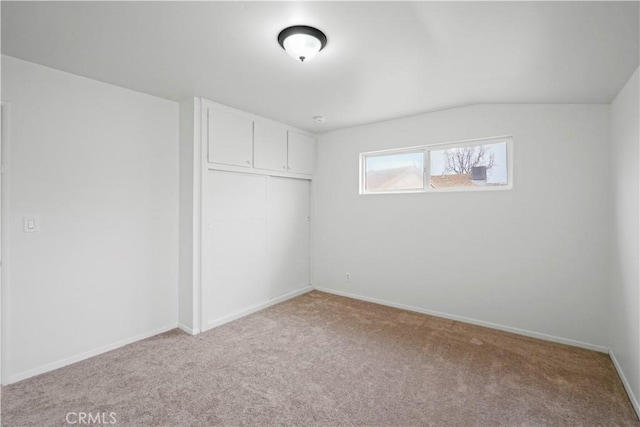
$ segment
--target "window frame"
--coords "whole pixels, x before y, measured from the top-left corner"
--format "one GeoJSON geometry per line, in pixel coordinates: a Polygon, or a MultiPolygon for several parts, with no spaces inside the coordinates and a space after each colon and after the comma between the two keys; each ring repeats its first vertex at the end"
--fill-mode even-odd
{"type": "Polygon", "coordinates": [[[374,152],[360,153],[360,194],[374,194],[397,193],[405,193],[424,192],[424,188],[428,185],[428,181],[424,172],[427,167],[425,162],[429,157],[425,147],[406,147],[408,148],[403,148],[388,150],[383,150],[374,152]],[[366,190],[366,159],[373,157],[380,157],[392,155],[413,154],[423,152],[423,189],[416,189],[382,190],[378,191],[374,190],[366,190]]]}
{"type": "Polygon", "coordinates": [[[427,193],[462,192],[477,191],[500,191],[511,190],[513,187],[513,138],[511,135],[499,136],[449,142],[442,142],[417,146],[381,150],[359,153],[359,195],[396,194],[427,193]],[[506,143],[507,175],[507,185],[499,185],[458,187],[430,188],[431,151],[439,151],[451,148],[462,148],[472,146],[495,144],[496,143],[506,143]],[[423,189],[384,190],[378,191],[366,190],[366,158],[401,154],[418,153],[422,151],[424,156],[423,163],[423,189]]]}

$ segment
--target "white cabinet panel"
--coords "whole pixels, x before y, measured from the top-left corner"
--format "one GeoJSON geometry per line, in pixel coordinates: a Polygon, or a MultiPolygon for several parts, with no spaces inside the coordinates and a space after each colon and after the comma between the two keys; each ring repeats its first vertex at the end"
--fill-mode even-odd
{"type": "Polygon", "coordinates": [[[301,179],[284,178],[272,177],[269,181],[268,190],[268,212],[269,218],[275,217],[288,218],[308,218],[310,214],[310,200],[309,181],[301,179]]]}
{"type": "Polygon", "coordinates": [[[203,312],[207,321],[203,326],[205,330],[211,327],[212,323],[227,318],[266,301],[269,295],[265,278],[267,256],[265,236],[266,221],[262,219],[249,220],[215,223],[209,231],[209,250],[205,250],[206,257],[203,257],[203,299],[206,303],[203,312]]]}
{"type": "Polygon", "coordinates": [[[208,141],[208,162],[245,167],[252,167],[253,159],[252,144],[253,146],[253,120],[249,117],[239,113],[211,108],[208,111],[208,127],[207,131],[208,141]]]}
{"type": "Polygon", "coordinates": [[[314,138],[306,135],[298,134],[294,132],[288,132],[288,162],[289,172],[295,173],[310,174],[314,174],[315,154],[315,143],[314,138]]]}
{"type": "Polygon", "coordinates": [[[257,168],[283,172],[287,172],[287,132],[285,128],[277,126],[271,123],[256,121],[254,124],[254,167],[257,168]]]}
{"type": "Polygon", "coordinates": [[[269,293],[272,298],[307,286],[310,282],[310,198],[309,181],[294,179],[271,177],[269,181],[268,192],[267,243],[269,268],[269,293]]]}
{"type": "Polygon", "coordinates": [[[202,308],[203,330],[209,329],[213,322],[217,322],[247,309],[268,299],[269,292],[266,278],[268,267],[266,235],[267,219],[267,176],[217,171],[208,171],[205,176],[203,191],[203,218],[204,226],[202,248],[202,308]]]}

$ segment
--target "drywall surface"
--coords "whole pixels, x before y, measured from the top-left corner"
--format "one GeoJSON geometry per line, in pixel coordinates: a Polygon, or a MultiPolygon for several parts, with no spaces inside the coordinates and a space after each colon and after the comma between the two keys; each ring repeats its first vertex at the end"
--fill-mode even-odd
{"type": "Polygon", "coordinates": [[[315,181],[315,287],[517,329],[575,344],[606,350],[607,342],[608,225],[610,219],[608,165],[609,105],[477,105],[331,132],[320,136],[318,144],[318,171],[315,181]],[[512,134],[514,149],[514,184],[512,190],[502,191],[358,195],[359,157],[360,152],[512,134]]]}
{"type": "Polygon", "coordinates": [[[176,326],[177,322],[178,276],[178,104],[12,58],[2,56],[2,98],[11,104],[8,170],[9,187],[8,204],[9,274],[3,298],[7,298],[8,312],[4,313],[4,382],[12,382],[176,326]],[[30,215],[39,217],[40,232],[23,233],[23,218],[30,215]]]}
{"type": "Polygon", "coordinates": [[[637,70],[617,96],[611,106],[611,185],[613,216],[611,280],[610,293],[611,312],[609,326],[611,350],[631,393],[637,412],[640,395],[640,255],[639,247],[640,233],[639,225],[640,219],[639,201],[640,185],[639,163],[640,159],[640,140],[639,75],[637,70]]]}

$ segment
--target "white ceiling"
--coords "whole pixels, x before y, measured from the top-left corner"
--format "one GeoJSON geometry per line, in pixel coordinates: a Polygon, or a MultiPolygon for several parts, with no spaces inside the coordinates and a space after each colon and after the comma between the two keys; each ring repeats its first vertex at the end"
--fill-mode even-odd
{"type": "Polygon", "coordinates": [[[481,103],[609,103],[639,65],[639,2],[219,2],[2,2],[2,53],[69,72],[174,100],[200,96],[315,132],[319,132],[462,105],[481,103]],[[300,24],[315,26],[327,33],[328,46],[310,62],[300,63],[287,56],[275,39],[282,28],[300,24]],[[311,116],[324,115],[327,123],[317,124],[311,116]]]}

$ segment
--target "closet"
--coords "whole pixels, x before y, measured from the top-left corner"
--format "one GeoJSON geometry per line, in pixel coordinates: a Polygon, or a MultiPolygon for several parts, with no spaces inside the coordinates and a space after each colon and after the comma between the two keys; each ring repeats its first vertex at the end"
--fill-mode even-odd
{"type": "Polygon", "coordinates": [[[311,281],[310,242],[311,236],[311,183],[315,166],[315,139],[312,134],[255,115],[196,98],[181,103],[180,155],[181,171],[181,253],[185,250],[188,255],[180,259],[180,327],[193,335],[309,290],[311,281]]]}

